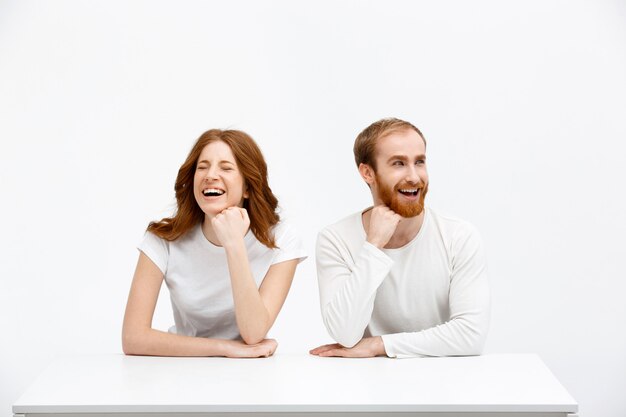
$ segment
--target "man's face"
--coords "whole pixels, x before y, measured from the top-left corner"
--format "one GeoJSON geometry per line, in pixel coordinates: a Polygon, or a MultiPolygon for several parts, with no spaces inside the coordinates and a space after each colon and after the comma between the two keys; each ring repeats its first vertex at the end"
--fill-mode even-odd
{"type": "Polygon", "coordinates": [[[424,200],[428,190],[428,175],[426,167],[425,144],[417,132],[411,129],[407,129],[391,133],[377,141],[375,158],[376,166],[374,181],[372,188],[376,204],[382,203],[398,214],[407,218],[417,216],[423,212],[424,206],[424,200]]]}

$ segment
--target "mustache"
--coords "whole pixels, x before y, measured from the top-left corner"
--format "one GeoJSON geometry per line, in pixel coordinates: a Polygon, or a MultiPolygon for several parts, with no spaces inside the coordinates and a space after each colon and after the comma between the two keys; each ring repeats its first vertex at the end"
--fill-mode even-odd
{"type": "Polygon", "coordinates": [[[406,181],[399,183],[394,186],[394,189],[397,190],[405,188],[414,188],[421,189],[425,188],[426,184],[424,182],[420,181],[416,182],[411,182],[406,181]]]}

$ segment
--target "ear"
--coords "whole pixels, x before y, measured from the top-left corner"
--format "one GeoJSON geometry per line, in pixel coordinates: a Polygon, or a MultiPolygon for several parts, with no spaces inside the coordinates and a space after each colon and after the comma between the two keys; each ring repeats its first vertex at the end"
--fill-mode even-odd
{"type": "Polygon", "coordinates": [[[244,187],[243,198],[246,199],[250,198],[249,197],[248,189],[247,185],[245,186],[244,187]]]}
{"type": "Polygon", "coordinates": [[[360,174],[364,181],[370,186],[374,183],[375,177],[375,172],[373,168],[369,165],[368,164],[360,163],[358,169],[360,174]]]}

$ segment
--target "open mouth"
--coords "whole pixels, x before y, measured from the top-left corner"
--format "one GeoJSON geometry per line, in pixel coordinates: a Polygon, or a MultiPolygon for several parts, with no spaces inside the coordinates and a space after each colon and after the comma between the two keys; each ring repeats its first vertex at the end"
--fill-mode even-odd
{"type": "Polygon", "coordinates": [[[202,190],[202,194],[207,197],[214,197],[223,195],[225,192],[225,191],[220,189],[214,188],[209,188],[202,190]]]}
{"type": "Polygon", "coordinates": [[[402,194],[406,196],[417,196],[419,191],[419,189],[415,188],[417,189],[399,189],[398,191],[402,194]]]}

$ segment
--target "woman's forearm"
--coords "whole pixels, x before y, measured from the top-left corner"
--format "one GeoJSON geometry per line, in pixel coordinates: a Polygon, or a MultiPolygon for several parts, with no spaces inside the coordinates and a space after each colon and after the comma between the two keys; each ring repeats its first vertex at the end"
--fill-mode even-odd
{"type": "Polygon", "coordinates": [[[124,354],[131,355],[162,356],[193,356],[197,357],[218,356],[227,356],[227,348],[228,340],[195,337],[173,334],[149,328],[150,329],[132,330],[123,330],[122,340],[124,354]]]}
{"type": "Polygon", "coordinates": [[[238,340],[216,339],[186,336],[168,333],[152,329],[146,329],[141,331],[127,332],[123,333],[123,349],[125,354],[130,355],[157,356],[183,356],[204,357],[215,356],[235,358],[254,358],[271,356],[277,348],[276,340],[265,339],[256,344],[250,345],[238,340]]]}
{"type": "Polygon", "coordinates": [[[243,340],[249,344],[253,344],[258,343],[264,339],[271,326],[270,316],[266,307],[259,293],[259,290],[251,272],[246,248],[243,239],[225,248],[230,275],[235,309],[235,314],[238,327],[243,340]]]}

